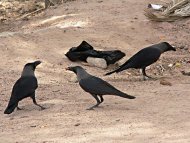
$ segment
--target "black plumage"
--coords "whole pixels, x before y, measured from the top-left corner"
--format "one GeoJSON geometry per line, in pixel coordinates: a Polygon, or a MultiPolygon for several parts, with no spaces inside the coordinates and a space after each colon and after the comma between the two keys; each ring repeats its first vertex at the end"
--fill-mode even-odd
{"type": "Polygon", "coordinates": [[[117,69],[108,73],[104,74],[107,75],[109,75],[116,72],[117,73],[130,68],[141,69],[142,69],[143,77],[145,79],[147,78],[145,77],[151,78],[151,77],[147,75],[145,71],[146,67],[154,63],[158,60],[162,53],[166,52],[167,51],[175,51],[177,50],[168,43],[166,42],[161,42],[161,43],[150,46],[143,49],[138,52],[122,65],[117,69]]]}
{"type": "Polygon", "coordinates": [[[36,79],[34,72],[36,68],[36,66],[40,64],[42,62],[40,61],[36,61],[32,63],[27,63],[24,67],[23,71],[20,78],[17,80],[13,87],[11,96],[7,107],[4,112],[4,114],[9,114],[13,112],[15,108],[20,109],[18,106],[18,102],[27,97],[31,97],[33,101],[34,104],[40,107],[42,108],[40,109],[44,109],[45,108],[38,104],[37,103],[35,97],[35,91],[38,87],[37,77],[36,79]]]}
{"type": "Polygon", "coordinates": [[[124,98],[133,99],[136,97],[132,96],[131,96],[127,94],[120,91],[107,82],[97,77],[93,76],[86,72],[83,68],[79,66],[74,66],[76,67],[68,67],[67,70],[73,71],[77,76],[77,78],[79,82],[79,84],[83,90],[89,93],[96,99],[97,103],[97,104],[87,109],[92,109],[96,107],[104,101],[103,96],[104,95],[114,95],[119,96],[124,98]]]}

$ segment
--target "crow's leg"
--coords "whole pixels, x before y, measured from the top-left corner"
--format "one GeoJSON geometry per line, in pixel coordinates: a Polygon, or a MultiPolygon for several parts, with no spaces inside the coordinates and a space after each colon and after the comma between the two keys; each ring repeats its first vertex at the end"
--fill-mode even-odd
{"type": "Polygon", "coordinates": [[[94,94],[90,94],[96,99],[97,103],[97,104],[87,109],[88,110],[94,110],[92,109],[98,107],[98,106],[101,102],[98,97],[98,96],[94,94]]]}
{"type": "Polygon", "coordinates": [[[102,95],[99,95],[100,99],[101,104],[104,100],[102,95]]]}
{"type": "Polygon", "coordinates": [[[152,79],[156,79],[147,75],[145,70],[146,68],[147,67],[143,68],[142,67],[143,80],[152,79]]]}
{"type": "Polygon", "coordinates": [[[40,105],[36,102],[35,96],[35,92],[30,96],[32,99],[34,104],[40,107],[42,111],[43,110],[46,109],[46,108],[40,105]]]}

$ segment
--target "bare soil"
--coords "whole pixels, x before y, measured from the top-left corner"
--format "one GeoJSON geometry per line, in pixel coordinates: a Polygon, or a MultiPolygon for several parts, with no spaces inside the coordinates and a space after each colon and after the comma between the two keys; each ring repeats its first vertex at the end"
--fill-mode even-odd
{"type": "Polygon", "coordinates": [[[0,65],[0,100],[0,143],[117,143],[190,143],[190,77],[182,75],[180,71],[189,70],[190,66],[189,48],[190,44],[190,19],[169,23],[165,22],[161,23],[151,22],[144,16],[144,9],[150,1],[154,3],[157,1],[145,0],[79,0],[66,3],[55,8],[51,8],[42,13],[39,17],[33,18],[28,21],[18,21],[0,26],[0,52],[1,58],[0,65]],[[70,48],[79,45],[84,39],[97,49],[111,50],[116,49],[123,50],[126,54],[124,61],[141,49],[149,45],[163,41],[167,41],[176,46],[178,51],[164,53],[158,62],[153,65],[147,70],[147,74],[151,75],[159,79],[153,80],[143,81],[138,70],[131,70],[106,77],[102,75],[112,68],[105,70],[94,67],[84,66],[87,71],[94,75],[101,77],[118,88],[127,93],[138,97],[134,100],[127,100],[122,98],[111,96],[105,96],[105,102],[98,108],[89,112],[85,109],[95,103],[95,100],[87,93],[82,90],[77,83],[69,82],[69,80],[73,75],[73,73],[65,71],[65,67],[75,63],[70,62],[63,54],[70,48]],[[44,61],[36,70],[36,74],[39,84],[36,97],[39,103],[48,109],[42,111],[32,103],[31,99],[25,99],[18,104],[24,110],[14,112],[10,115],[4,115],[3,112],[9,100],[13,84],[20,76],[24,64],[38,59],[44,61]],[[159,84],[163,79],[171,83],[171,86],[159,84]],[[170,64],[175,64],[172,68],[167,67],[170,64]]]}

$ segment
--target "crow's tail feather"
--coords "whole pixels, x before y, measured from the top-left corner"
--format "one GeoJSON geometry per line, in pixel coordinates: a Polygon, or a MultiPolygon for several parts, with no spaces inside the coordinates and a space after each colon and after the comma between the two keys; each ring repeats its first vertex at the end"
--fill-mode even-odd
{"type": "Polygon", "coordinates": [[[104,75],[110,75],[116,72],[117,73],[127,69],[131,67],[127,64],[125,64],[121,66],[117,69],[113,71],[107,73],[104,75]]]}
{"type": "Polygon", "coordinates": [[[121,71],[120,69],[120,68],[113,71],[107,73],[104,75],[110,75],[116,72],[117,73],[121,71]]]}
{"type": "Polygon", "coordinates": [[[117,95],[124,98],[132,99],[135,99],[137,97],[133,96],[132,96],[122,92],[118,92],[120,93],[118,94],[117,95]]]}
{"type": "Polygon", "coordinates": [[[11,103],[13,104],[9,104],[7,108],[5,109],[4,114],[11,114],[18,105],[18,103],[11,103]]]}

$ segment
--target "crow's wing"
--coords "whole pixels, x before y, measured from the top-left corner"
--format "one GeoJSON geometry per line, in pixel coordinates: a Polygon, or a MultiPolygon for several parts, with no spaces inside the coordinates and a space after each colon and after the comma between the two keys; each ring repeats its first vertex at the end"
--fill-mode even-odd
{"type": "Polygon", "coordinates": [[[22,100],[22,99],[27,97],[31,95],[30,94],[34,93],[35,91],[36,88],[37,90],[38,85],[36,77],[32,76],[27,76],[29,77],[22,77],[16,81],[16,82],[13,87],[11,98],[14,99],[18,100],[18,101],[22,100]]]}
{"type": "Polygon", "coordinates": [[[114,95],[118,93],[118,90],[114,87],[105,81],[97,77],[93,76],[89,76],[88,78],[83,79],[79,81],[79,84],[83,90],[92,94],[103,95],[114,95]]]}
{"type": "Polygon", "coordinates": [[[145,48],[141,50],[133,56],[127,61],[122,65],[121,64],[120,68],[142,68],[150,65],[158,60],[161,54],[161,51],[160,50],[156,48],[148,47],[149,48],[145,48]]]}

